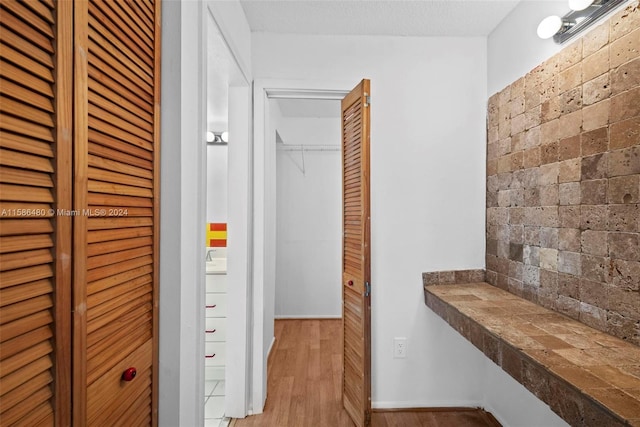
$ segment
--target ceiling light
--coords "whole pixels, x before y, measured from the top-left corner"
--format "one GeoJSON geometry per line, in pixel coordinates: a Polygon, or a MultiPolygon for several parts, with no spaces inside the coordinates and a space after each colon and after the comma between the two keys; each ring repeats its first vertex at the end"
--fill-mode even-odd
{"type": "Polygon", "coordinates": [[[604,16],[610,13],[618,6],[627,0],[568,0],[569,6],[572,9],[562,17],[556,16],[551,16],[544,19],[538,26],[537,33],[540,38],[547,39],[552,37],[557,44],[561,44],[574,37],[598,21],[604,16]]]}
{"type": "Polygon", "coordinates": [[[586,9],[594,3],[594,0],[568,0],[569,6],[569,8],[575,11],[581,11],[586,9]]]}
{"type": "Polygon", "coordinates": [[[552,15],[542,20],[538,26],[537,31],[537,36],[543,39],[548,39],[552,37],[562,29],[563,25],[563,20],[558,16],[552,15]]]}
{"type": "Polygon", "coordinates": [[[227,145],[228,139],[228,132],[218,132],[208,131],[207,134],[207,143],[211,145],[227,145]]]}

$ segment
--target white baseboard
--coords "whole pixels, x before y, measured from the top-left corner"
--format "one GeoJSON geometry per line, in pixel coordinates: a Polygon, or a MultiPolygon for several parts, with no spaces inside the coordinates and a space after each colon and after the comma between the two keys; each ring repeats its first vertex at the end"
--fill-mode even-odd
{"type": "Polygon", "coordinates": [[[430,401],[372,401],[372,409],[393,409],[416,408],[444,408],[453,407],[476,408],[485,406],[480,401],[474,400],[465,400],[453,401],[449,400],[445,401],[435,400],[430,401]]]}
{"type": "Polygon", "coordinates": [[[310,319],[340,319],[343,317],[340,315],[275,315],[274,318],[277,319],[299,319],[303,320],[310,319]]]}
{"type": "Polygon", "coordinates": [[[268,360],[271,354],[271,352],[274,346],[276,340],[275,337],[272,337],[272,338],[267,354],[267,360],[268,360]]]}

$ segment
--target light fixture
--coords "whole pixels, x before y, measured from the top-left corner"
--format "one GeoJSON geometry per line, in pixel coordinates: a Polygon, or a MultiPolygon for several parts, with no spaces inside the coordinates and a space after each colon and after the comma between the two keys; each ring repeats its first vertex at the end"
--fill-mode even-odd
{"type": "Polygon", "coordinates": [[[540,22],[537,29],[537,36],[543,39],[548,39],[552,37],[556,34],[562,29],[563,25],[563,20],[558,16],[553,15],[547,17],[540,22]]]}
{"type": "Polygon", "coordinates": [[[539,25],[537,29],[537,33],[540,38],[547,39],[552,37],[557,44],[563,43],[576,35],[596,22],[597,20],[627,0],[568,0],[570,11],[562,17],[558,16],[550,16],[544,19],[539,25]]]}
{"type": "Polygon", "coordinates": [[[212,145],[227,145],[228,141],[228,132],[226,131],[222,132],[218,132],[208,131],[207,134],[207,144],[212,145]]]}
{"type": "Polygon", "coordinates": [[[594,0],[568,0],[569,6],[570,9],[574,11],[581,11],[586,9],[594,3],[594,0]]]}

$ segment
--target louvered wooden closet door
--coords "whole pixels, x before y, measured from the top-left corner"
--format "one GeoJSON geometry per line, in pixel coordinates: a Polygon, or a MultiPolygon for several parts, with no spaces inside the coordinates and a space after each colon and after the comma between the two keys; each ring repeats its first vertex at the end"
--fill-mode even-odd
{"type": "Polygon", "coordinates": [[[370,88],[370,80],[364,80],[342,100],[342,150],[343,172],[343,266],[342,274],[343,304],[343,405],[357,427],[369,426],[371,418],[371,390],[370,367],[371,363],[370,324],[370,295],[368,288],[370,281],[370,237],[369,156],[370,110],[369,102],[370,88]]]}
{"type": "Polygon", "coordinates": [[[58,212],[71,209],[71,98],[71,42],[70,31],[72,11],[70,2],[1,0],[0,5],[0,380],[0,426],[68,425],[70,421],[70,353],[71,237],[70,218],[58,212]]]}
{"type": "Polygon", "coordinates": [[[74,304],[76,308],[74,319],[74,424],[78,426],[142,426],[156,423],[156,380],[158,251],[159,165],[159,3],[151,0],[93,0],[75,2],[75,150],[74,154],[75,176],[74,208],[81,213],[74,218],[74,304]],[[125,370],[134,367],[138,373],[131,382],[120,379],[125,370]]]}

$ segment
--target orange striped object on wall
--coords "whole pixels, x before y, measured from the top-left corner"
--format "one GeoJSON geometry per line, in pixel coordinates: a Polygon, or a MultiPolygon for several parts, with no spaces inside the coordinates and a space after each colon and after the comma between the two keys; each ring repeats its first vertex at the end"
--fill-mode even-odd
{"type": "Polygon", "coordinates": [[[207,227],[206,236],[207,247],[227,247],[227,223],[208,223],[207,227]]]}

